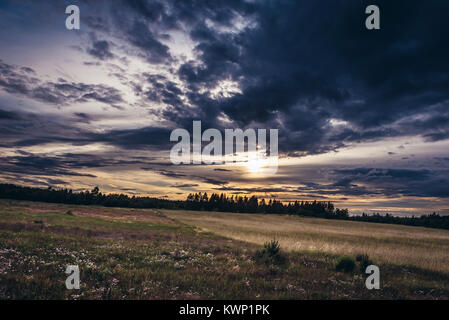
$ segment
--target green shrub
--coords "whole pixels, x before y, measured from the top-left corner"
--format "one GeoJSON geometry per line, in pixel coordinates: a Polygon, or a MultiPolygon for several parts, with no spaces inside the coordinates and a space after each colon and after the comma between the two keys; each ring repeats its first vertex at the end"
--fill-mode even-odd
{"type": "Polygon", "coordinates": [[[356,265],[354,259],[348,256],[343,256],[338,259],[335,267],[336,271],[342,272],[341,271],[350,273],[354,271],[356,265]]]}
{"type": "Polygon", "coordinates": [[[368,255],[366,254],[360,254],[356,256],[356,261],[360,262],[359,263],[359,268],[361,273],[365,273],[366,269],[368,266],[373,264],[374,263],[370,260],[368,255]]]}
{"type": "Polygon", "coordinates": [[[66,215],[73,216],[74,215],[72,211],[70,210],[69,209],[66,213],[66,215]]]}
{"type": "Polygon", "coordinates": [[[282,254],[280,250],[280,246],[277,240],[271,240],[273,241],[266,242],[261,250],[257,250],[254,257],[256,262],[260,264],[264,264],[267,266],[277,266],[285,264],[287,260],[282,254]]]}

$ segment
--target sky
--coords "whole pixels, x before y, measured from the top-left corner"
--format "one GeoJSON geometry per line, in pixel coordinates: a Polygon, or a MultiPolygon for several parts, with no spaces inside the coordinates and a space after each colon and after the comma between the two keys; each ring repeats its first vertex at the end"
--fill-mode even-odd
{"type": "Polygon", "coordinates": [[[449,2],[444,0],[414,1],[303,1],[227,0],[201,1],[169,0],[21,1],[1,0],[0,6],[0,182],[40,187],[70,188],[74,190],[86,190],[98,186],[102,192],[115,192],[182,200],[191,192],[214,192],[271,198],[283,201],[306,200],[330,201],[355,213],[389,212],[395,214],[449,213],[449,26],[447,22],[449,2]],[[200,120],[204,129],[254,128],[279,130],[279,167],[276,174],[261,174],[257,163],[239,163],[223,165],[173,165],[170,160],[170,132],[179,127],[192,132],[192,122],[200,120]],[[65,8],[72,4],[80,6],[81,30],[67,30],[65,8]],[[365,8],[373,4],[380,8],[380,30],[367,30],[365,8]]]}

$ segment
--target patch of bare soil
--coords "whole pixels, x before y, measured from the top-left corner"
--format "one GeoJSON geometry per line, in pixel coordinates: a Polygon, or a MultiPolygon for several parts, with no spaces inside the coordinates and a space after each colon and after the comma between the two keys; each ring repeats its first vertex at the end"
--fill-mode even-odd
{"type": "Polygon", "coordinates": [[[138,209],[112,208],[89,208],[83,207],[81,208],[76,208],[73,212],[75,215],[108,219],[106,220],[121,221],[146,222],[157,224],[158,223],[170,225],[180,225],[179,223],[165,216],[154,211],[149,209],[143,210],[138,209]]]}
{"type": "Polygon", "coordinates": [[[59,211],[66,211],[71,210],[75,215],[82,216],[100,218],[116,221],[134,221],[141,222],[158,223],[170,225],[180,225],[179,223],[154,210],[150,209],[114,208],[102,207],[75,206],[54,204],[40,203],[19,203],[21,202],[8,205],[3,205],[3,207],[12,210],[20,210],[27,213],[41,213],[59,211]]]}

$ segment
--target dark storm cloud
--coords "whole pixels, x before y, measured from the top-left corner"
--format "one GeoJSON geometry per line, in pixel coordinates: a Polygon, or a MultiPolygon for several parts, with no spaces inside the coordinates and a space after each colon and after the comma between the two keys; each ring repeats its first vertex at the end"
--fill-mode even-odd
{"type": "MultiPolygon", "coordinates": [[[[144,77],[149,86],[144,93],[147,99],[151,101],[163,103],[170,106],[183,106],[184,104],[180,97],[181,97],[183,93],[176,83],[167,79],[165,76],[156,74],[144,74],[144,77]]],[[[141,90],[142,88],[136,87],[137,90],[141,90]]]]}
{"type": "Polygon", "coordinates": [[[7,64],[0,60],[0,87],[7,92],[12,93],[24,94],[28,94],[29,90],[28,86],[31,83],[35,83],[38,79],[30,78],[27,72],[22,69],[24,68],[18,68],[14,66],[7,64]]]}
{"type": "MultiPolygon", "coordinates": [[[[240,74],[246,79],[242,82],[243,93],[221,104],[226,114],[244,124],[254,121],[268,122],[278,114],[285,117],[283,132],[288,136],[283,147],[291,148],[296,151],[319,152],[338,145],[346,140],[369,140],[397,134],[398,129],[385,127],[407,115],[425,113],[433,105],[449,98],[448,74],[449,62],[443,57],[449,54],[448,43],[441,40],[449,35],[449,29],[440,13],[448,11],[449,5],[443,2],[433,2],[427,6],[417,2],[398,3],[380,2],[382,17],[382,29],[377,32],[369,32],[363,27],[364,18],[363,11],[367,3],[362,2],[358,4],[327,1],[324,7],[311,2],[282,2],[272,7],[262,7],[258,13],[258,27],[242,34],[234,42],[214,37],[214,45],[231,47],[239,43],[243,52],[237,59],[240,74]],[[341,133],[326,124],[329,118],[343,119],[357,126],[341,133]],[[420,47],[402,48],[413,39],[420,47]],[[431,21],[423,21],[424,17],[434,17],[438,18],[431,21]],[[332,139],[333,135],[340,135],[338,140],[332,139]],[[422,10],[430,14],[423,15],[422,10]]],[[[222,53],[221,62],[234,62],[235,57],[222,53]]],[[[430,123],[415,132],[425,133],[433,128],[430,123]]],[[[215,54],[210,69],[214,70],[220,58],[215,54]]],[[[204,45],[199,49],[209,54],[208,46],[204,45]]],[[[210,67],[206,60],[206,68],[210,67]]]]}
{"type": "Polygon", "coordinates": [[[127,35],[130,42],[135,46],[142,50],[142,55],[151,63],[161,63],[171,59],[168,46],[167,46],[160,42],[150,29],[144,23],[140,22],[135,22],[129,30],[127,35]]]}
{"type": "Polygon", "coordinates": [[[5,175],[1,178],[7,178],[11,181],[14,181],[15,184],[24,184],[30,186],[39,187],[68,186],[71,184],[66,181],[59,178],[50,177],[42,176],[31,176],[29,177],[20,173],[16,174],[12,173],[12,174],[5,175]]]}
{"type": "Polygon", "coordinates": [[[59,83],[47,82],[42,86],[34,89],[34,97],[38,98],[43,101],[47,102],[64,104],[76,102],[81,103],[91,101],[95,101],[107,104],[113,106],[122,103],[123,101],[120,91],[112,87],[105,85],[91,85],[82,83],[66,82],[59,83]]]}
{"type": "MultiPolygon", "coordinates": [[[[315,2],[295,1],[279,1],[275,5],[270,1],[247,2],[243,1],[114,1],[112,6],[100,15],[89,14],[86,24],[97,34],[87,51],[101,60],[112,57],[110,41],[104,37],[117,36],[138,50],[137,54],[153,64],[164,64],[172,69],[183,85],[163,77],[148,79],[149,87],[131,80],[129,84],[149,101],[161,103],[167,107],[157,114],[179,126],[185,126],[195,119],[200,119],[209,127],[223,127],[217,119],[223,113],[240,127],[259,125],[280,128],[280,149],[292,156],[337,150],[352,141],[367,141],[412,134],[424,136],[429,141],[447,139],[449,135],[447,107],[449,80],[448,44],[449,28],[445,22],[444,12],[449,11],[449,3],[442,1],[419,2],[376,1],[381,10],[381,30],[369,31],[364,27],[366,1],[354,2],[323,1],[319,6],[315,2]],[[194,43],[195,60],[182,62],[181,66],[163,41],[170,40],[170,31],[187,32],[194,43]],[[209,93],[222,80],[237,81],[242,92],[229,97],[210,98],[209,93]],[[415,116],[434,117],[430,119],[400,123],[403,119],[415,116]],[[347,124],[332,126],[331,119],[345,120],[347,124]]],[[[112,89],[71,83],[61,86],[51,83],[30,86],[33,70],[15,76],[9,65],[1,64],[0,85],[7,91],[30,95],[39,100],[57,104],[68,102],[97,101],[115,106],[123,102],[121,94],[112,89]]],[[[98,2],[85,1],[86,5],[94,7],[98,2]]]]}
{"type": "Polygon", "coordinates": [[[69,82],[65,79],[61,79],[57,82],[45,81],[38,79],[35,73],[30,77],[26,67],[20,67],[7,64],[0,60],[0,88],[9,93],[23,95],[36,100],[61,106],[71,103],[80,103],[92,101],[100,102],[112,106],[116,107],[124,101],[119,90],[109,86],[100,84],[91,85],[83,83],[69,82]]]}
{"type": "Polygon", "coordinates": [[[52,116],[45,114],[37,114],[25,112],[17,112],[5,111],[0,109],[0,135],[2,140],[3,147],[16,148],[34,146],[50,143],[65,143],[77,146],[87,145],[94,143],[104,143],[126,149],[166,149],[170,134],[170,130],[166,128],[156,128],[150,127],[137,130],[113,130],[100,133],[90,131],[89,129],[78,127],[78,122],[88,123],[100,119],[115,118],[108,115],[91,115],[84,113],[74,113],[72,118],[52,116]]]}
{"type": "Polygon", "coordinates": [[[112,25],[106,23],[103,18],[101,21],[96,21],[96,23],[101,25],[101,29],[94,29],[97,31],[103,29],[109,30],[110,27],[114,29],[114,33],[122,38],[137,51],[137,55],[143,58],[148,62],[154,64],[164,64],[172,62],[173,58],[170,53],[169,47],[162,43],[162,41],[170,38],[164,31],[176,22],[171,21],[165,11],[169,9],[163,2],[153,1],[114,1],[115,5],[110,7],[112,16],[108,17],[113,19],[112,25]]]}
{"type": "MultiPolygon", "coordinates": [[[[295,157],[336,150],[352,142],[365,142],[392,137],[421,136],[428,142],[449,139],[449,29],[446,16],[449,11],[449,1],[374,1],[381,9],[381,30],[367,31],[364,25],[366,7],[371,1],[276,1],[204,0],[194,1],[174,0],[164,1],[150,0],[116,1],[81,1],[90,9],[98,5],[101,11],[83,10],[88,16],[83,21],[93,36],[78,46],[79,52],[90,54],[92,61],[85,62],[93,68],[101,64],[121,83],[129,86],[142,101],[141,106],[163,123],[190,130],[193,120],[202,120],[203,128],[249,127],[279,128],[279,147],[282,153],[295,157]],[[178,55],[168,45],[172,40],[174,30],[193,42],[193,58],[178,55]],[[129,75],[119,62],[137,58],[147,63],[138,75],[129,75]],[[234,81],[241,91],[228,95],[210,93],[223,81],[234,81]],[[218,119],[224,115],[233,123],[226,125],[218,119]]],[[[162,170],[163,165],[172,168],[171,163],[162,161],[149,164],[142,161],[142,166],[171,178],[187,178],[216,185],[219,190],[234,192],[294,193],[359,196],[366,195],[447,196],[448,172],[439,168],[421,170],[361,168],[328,170],[327,182],[313,183],[301,181],[297,171],[286,177],[277,176],[266,182],[267,188],[244,188],[230,184],[245,180],[232,171],[223,178],[201,178],[197,172],[183,173],[162,170]],[[283,179],[293,187],[270,188],[269,184],[283,179]]],[[[121,148],[130,153],[134,149],[168,150],[171,128],[149,127],[101,132],[77,128],[74,121],[89,123],[98,118],[82,112],[71,114],[68,121],[9,111],[14,106],[6,106],[0,113],[1,145],[10,147],[31,146],[52,142],[83,144],[101,142],[121,148]]],[[[49,81],[29,67],[12,65],[0,61],[0,89],[14,95],[23,96],[56,106],[87,102],[97,102],[116,107],[127,107],[129,103],[118,89],[105,85],[92,85],[64,79],[49,81]]],[[[4,159],[3,170],[17,173],[23,168],[36,174],[43,168],[60,172],[103,164],[113,164],[100,157],[72,156],[72,160],[50,157],[47,162],[29,155],[4,159]]]]}
{"type": "Polygon", "coordinates": [[[95,57],[101,60],[105,60],[113,58],[114,56],[110,50],[110,45],[108,41],[102,40],[94,40],[90,48],[88,48],[87,52],[94,57],[95,57]]]}
{"type": "MultiPolygon", "coordinates": [[[[98,39],[104,30],[117,33],[121,30],[123,39],[136,48],[150,63],[167,65],[175,70],[184,87],[160,74],[147,76],[147,86],[131,81],[136,91],[150,101],[165,104],[164,111],[157,111],[158,115],[180,126],[185,126],[195,119],[201,119],[207,127],[223,127],[217,119],[223,113],[241,127],[258,125],[280,128],[280,149],[292,156],[336,150],[351,141],[367,141],[413,134],[422,135],[430,141],[445,139],[449,136],[447,107],[444,102],[449,99],[449,63],[445,58],[449,53],[449,47],[446,40],[449,32],[442,13],[449,9],[447,2],[433,1],[425,4],[417,1],[401,2],[377,1],[381,11],[381,30],[367,31],[364,25],[366,1],[357,3],[326,1],[319,6],[312,2],[281,1],[275,5],[268,1],[250,3],[243,1],[192,2],[178,1],[125,1],[111,7],[113,24],[104,17],[89,18],[89,26],[97,26],[98,39]],[[177,66],[169,49],[162,41],[170,38],[168,33],[174,30],[188,32],[195,44],[194,51],[196,58],[177,66]],[[211,98],[208,93],[222,80],[237,81],[242,92],[229,97],[211,98]],[[416,115],[431,116],[431,119],[398,123],[403,119],[416,115]],[[248,23],[248,27],[229,33],[225,28],[237,28],[236,21],[242,24],[248,23]],[[332,126],[330,119],[345,120],[349,125],[332,126]]],[[[93,100],[113,105],[123,102],[120,93],[110,88],[86,87],[73,83],[58,85],[49,83],[33,88],[31,95],[38,99],[52,103],[93,100]]],[[[94,40],[89,52],[101,60],[111,56],[109,40],[94,40]]],[[[0,83],[7,90],[26,93],[30,90],[27,83],[13,77],[8,83],[0,83]]]]}
{"type": "Polygon", "coordinates": [[[8,111],[0,109],[0,120],[19,120],[20,118],[20,117],[19,113],[10,111],[8,111]]]}
{"type": "Polygon", "coordinates": [[[96,177],[91,174],[77,173],[74,169],[83,167],[81,165],[56,157],[46,157],[31,155],[26,155],[24,156],[20,156],[0,157],[0,168],[3,174],[8,173],[13,173],[27,175],[38,175],[57,176],[61,175],[87,177],[96,177]]]}
{"type": "Polygon", "coordinates": [[[84,170],[106,168],[110,171],[120,167],[124,167],[129,168],[139,166],[152,160],[148,158],[137,159],[132,157],[125,159],[118,158],[118,155],[108,154],[83,154],[67,153],[59,155],[35,154],[17,149],[15,156],[10,156],[0,157],[0,169],[2,176],[9,175],[20,175],[27,177],[60,176],[88,177],[95,178],[96,176],[92,174],[78,172],[84,170]]]}
{"type": "Polygon", "coordinates": [[[324,166],[317,166],[312,167],[279,168],[280,176],[270,177],[266,179],[261,179],[260,183],[268,187],[240,186],[255,181],[244,181],[237,175],[226,176],[232,183],[213,190],[229,192],[262,193],[275,193],[286,195],[292,199],[299,198],[303,199],[324,197],[330,200],[336,196],[358,197],[371,196],[388,198],[405,196],[422,197],[449,197],[448,186],[449,180],[449,172],[448,168],[422,169],[374,168],[365,167],[345,168],[336,168],[328,165],[324,166]],[[276,187],[269,187],[269,183],[274,183],[276,187]]]}
{"type": "Polygon", "coordinates": [[[121,147],[125,149],[146,149],[153,148],[165,150],[169,148],[168,143],[171,131],[169,128],[145,127],[146,128],[123,130],[114,130],[104,133],[88,133],[87,136],[91,141],[102,142],[121,147]]]}
{"type": "Polygon", "coordinates": [[[165,30],[182,29],[184,25],[193,25],[199,22],[203,22],[207,19],[221,26],[225,26],[229,27],[233,25],[233,19],[238,14],[250,14],[254,9],[254,5],[246,1],[234,0],[223,0],[209,1],[205,0],[195,1],[185,1],[181,0],[165,1],[156,0],[150,1],[144,0],[126,1],[122,1],[125,8],[129,8],[132,13],[132,16],[157,25],[161,29],[165,30]]]}
{"type": "MultiPolygon", "coordinates": [[[[95,142],[88,137],[89,132],[83,130],[75,126],[72,119],[68,122],[67,119],[54,116],[17,111],[5,111],[0,113],[4,115],[0,117],[0,136],[4,147],[12,148],[16,149],[21,147],[32,146],[48,143],[67,143],[75,145],[83,145],[95,142]]],[[[86,114],[81,121],[87,121],[86,114]]]]}
{"type": "Polygon", "coordinates": [[[386,169],[364,168],[357,168],[355,169],[349,169],[335,170],[335,173],[342,174],[346,176],[364,177],[364,179],[375,178],[383,177],[413,180],[421,180],[428,179],[431,173],[429,170],[418,170],[396,169],[386,169]]]}
{"type": "Polygon", "coordinates": [[[340,169],[334,171],[335,178],[340,179],[331,186],[331,193],[338,194],[356,195],[363,194],[383,194],[386,196],[400,195],[422,197],[449,197],[449,190],[447,186],[449,182],[449,170],[437,169],[432,170],[428,169],[417,170],[401,169],[361,168],[355,168],[353,169],[340,169]]]}
{"type": "MultiPolygon", "coordinates": [[[[449,3],[442,1],[421,2],[417,1],[400,2],[380,1],[376,3],[381,9],[381,30],[369,31],[364,27],[366,1],[354,2],[325,1],[318,6],[315,2],[281,1],[274,4],[268,1],[249,3],[242,1],[194,2],[178,2],[137,1],[129,5],[137,16],[158,27],[158,32],[179,28],[180,23],[186,25],[195,44],[196,59],[182,64],[178,70],[178,75],[188,89],[184,93],[195,108],[187,111],[177,90],[163,92],[166,81],[160,80],[161,86],[147,92],[149,100],[163,102],[169,106],[163,114],[165,118],[182,125],[197,117],[212,126],[221,127],[216,118],[223,113],[242,127],[258,123],[281,128],[280,148],[294,156],[335,150],[352,141],[366,141],[410,134],[422,135],[431,141],[448,138],[448,118],[441,113],[445,110],[444,102],[449,99],[449,63],[446,58],[449,54],[449,28],[445,22],[444,12],[449,11],[449,3]],[[206,94],[222,80],[238,81],[242,93],[213,100],[206,94]],[[429,120],[413,126],[396,123],[402,119],[416,115],[427,115],[431,111],[440,125],[436,129],[429,120]],[[236,17],[242,17],[250,26],[240,32],[223,32],[223,27],[234,27],[236,17]],[[330,119],[344,120],[349,124],[338,127],[330,125],[330,119]]],[[[154,36],[143,24],[136,24],[131,27],[130,41],[144,48],[157,57],[168,57],[168,52],[151,40],[154,36]]]]}

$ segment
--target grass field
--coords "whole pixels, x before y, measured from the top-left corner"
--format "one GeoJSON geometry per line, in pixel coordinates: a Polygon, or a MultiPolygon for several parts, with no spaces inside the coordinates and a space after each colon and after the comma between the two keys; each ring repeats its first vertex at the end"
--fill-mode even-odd
{"type": "Polygon", "coordinates": [[[0,200],[0,299],[283,299],[449,299],[449,277],[446,267],[449,232],[427,229],[281,216],[241,215],[240,214],[126,209],[63,205],[0,200]],[[335,262],[343,254],[368,253],[381,270],[381,290],[367,290],[364,285],[365,277],[359,270],[349,273],[335,272],[335,262]],[[257,263],[253,258],[263,242],[274,237],[279,240],[287,261],[286,265],[274,266],[257,263]],[[81,290],[66,290],[65,283],[67,265],[79,265],[81,273],[81,290]]]}
{"type": "Polygon", "coordinates": [[[281,215],[269,215],[183,211],[164,211],[169,217],[177,219],[188,224],[226,237],[256,244],[261,244],[275,238],[280,242],[282,248],[290,251],[309,252],[317,252],[341,255],[355,255],[364,252],[378,262],[412,266],[439,272],[449,273],[449,230],[442,230],[426,228],[374,223],[323,219],[281,215]]]}

